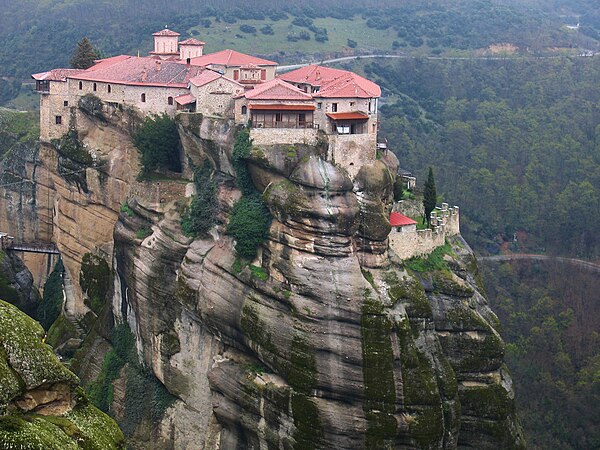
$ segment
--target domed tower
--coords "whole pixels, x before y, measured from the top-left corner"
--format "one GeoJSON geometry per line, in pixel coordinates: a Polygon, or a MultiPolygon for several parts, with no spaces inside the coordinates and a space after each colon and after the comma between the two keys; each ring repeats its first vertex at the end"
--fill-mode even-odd
{"type": "Polygon", "coordinates": [[[179,33],[172,31],[165,27],[166,28],[153,34],[154,38],[154,51],[150,52],[150,54],[158,56],[162,59],[167,59],[167,58],[179,55],[178,46],[179,33]]]}
{"type": "Polygon", "coordinates": [[[180,59],[185,61],[189,59],[194,58],[199,56],[203,56],[203,50],[205,43],[193,38],[189,38],[179,43],[180,47],[180,59]]]}

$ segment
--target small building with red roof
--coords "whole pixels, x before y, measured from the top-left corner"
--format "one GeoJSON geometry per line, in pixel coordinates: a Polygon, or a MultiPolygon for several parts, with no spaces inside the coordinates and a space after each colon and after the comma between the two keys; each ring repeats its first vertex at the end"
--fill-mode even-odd
{"type": "Polygon", "coordinates": [[[275,76],[277,63],[272,61],[238,52],[230,49],[226,49],[221,51],[181,61],[183,63],[190,64],[194,66],[203,66],[219,72],[228,78],[243,84],[253,85],[272,80],[275,76]]]}
{"type": "Polygon", "coordinates": [[[189,89],[190,93],[195,99],[195,106],[192,110],[208,116],[213,116],[233,118],[234,114],[234,103],[236,97],[243,94],[245,90],[244,86],[212,70],[206,69],[197,76],[189,79],[189,89]]]}
{"type": "Polygon", "coordinates": [[[414,220],[397,212],[391,212],[389,218],[391,227],[395,229],[399,232],[411,232],[416,231],[416,226],[417,222],[414,220]]]}

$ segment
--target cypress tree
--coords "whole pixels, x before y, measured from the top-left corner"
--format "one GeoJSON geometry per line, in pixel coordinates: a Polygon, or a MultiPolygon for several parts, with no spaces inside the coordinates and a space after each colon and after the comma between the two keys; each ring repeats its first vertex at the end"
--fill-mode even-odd
{"type": "Polygon", "coordinates": [[[427,180],[425,183],[424,187],[423,204],[424,208],[425,218],[428,224],[431,225],[430,220],[431,211],[432,212],[436,205],[437,196],[434,178],[433,171],[430,166],[427,180]]]}
{"type": "Polygon", "coordinates": [[[81,69],[86,69],[90,67],[94,64],[94,60],[98,59],[99,53],[92,45],[88,39],[89,38],[85,37],[77,43],[77,46],[71,58],[70,63],[72,68],[81,69]]]}

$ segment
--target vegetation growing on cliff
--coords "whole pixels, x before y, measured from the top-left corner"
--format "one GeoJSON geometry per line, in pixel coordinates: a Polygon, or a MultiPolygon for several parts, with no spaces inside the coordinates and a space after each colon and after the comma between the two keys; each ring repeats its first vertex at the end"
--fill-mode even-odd
{"type": "Polygon", "coordinates": [[[87,305],[98,315],[105,304],[110,285],[110,277],[111,273],[110,268],[106,260],[99,256],[87,252],[83,257],[82,262],[79,283],[83,292],[87,295],[87,305]]]}
{"type": "Polygon", "coordinates": [[[166,114],[147,117],[133,136],[133,140],[134,144],[141,154],[142,171],[141,175],[144,176],[156,171],[163,171],[165,170],[177,172],[181,172],[181,163],[180,159],[181,145],[179,135],[175,121],[166,114]]]}
{"type": "Polygon", "coordinates": [[[193,199],[189,209],[182,217],[181,224],[184,234],[194,237],[207,233],[215,223],[218,209],[217,189],[217,185],[211,177],[213,170],[209,163],[205,162],[203,166],[195,170],[194,175],[194,180],[196,188],[196,194],[193,199]]]}
{"type": "Polygon", "coordinates": [[[52,325],[60,315],[63,304],[63,285],[64,267],[61,259],[59,259],[49,277],[44,285],[44,288],[42,301],[38,306],[35,316],[45,330],[49,330],[52,325]]]}
{"type": "Polygon", "coordinates": [[[249,155],[252,148],[249,129],[243,128],[237,132],[233,155],[233,164],[236,171],[236,184],[242,192],[243,196],[234,206],[227,229],[227,233],[233,236],[236,242],[235,247],[236,251],[240,257],[251,260],[255,258],[258,247],[264,242],[267,237],[272,218],[270,212],[254,185],[248,168],[246,159],[249,155]]]}

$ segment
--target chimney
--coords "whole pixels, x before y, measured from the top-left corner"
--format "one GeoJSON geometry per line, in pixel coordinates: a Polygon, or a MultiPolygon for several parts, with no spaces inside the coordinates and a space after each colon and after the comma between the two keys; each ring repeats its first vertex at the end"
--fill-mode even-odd
{"type": "Polygon", "coordinates": [[[159,71],[161,70],[161,60],[156,60],[156,70],[159,71]]]}
{"type": "Polygon", "coordinates": [[[147,72],[145,68],[144,68],[141,73],[141,81],[144,82],[147,80],[147,72]]]}

